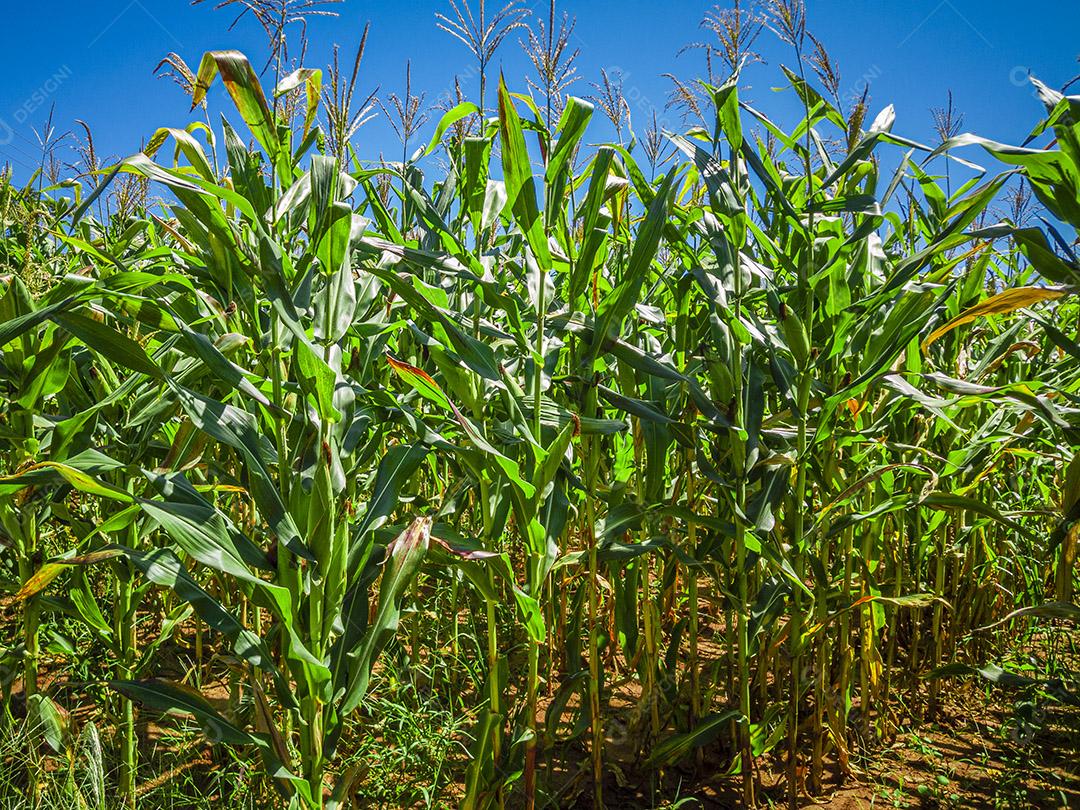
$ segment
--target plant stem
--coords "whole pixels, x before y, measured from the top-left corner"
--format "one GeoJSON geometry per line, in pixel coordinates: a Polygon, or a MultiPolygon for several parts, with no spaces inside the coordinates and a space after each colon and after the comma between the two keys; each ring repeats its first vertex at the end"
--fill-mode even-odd
{"type": "Polygon", "coordinates": [[[589,490],[585,497],[585,517],[586,521],[585,534],[588,544],[588,565],[589,676],[590,723],[592,735],[591,755],[593,775],[594,808],[603,809],[603,752],[604,736],[600,704],[599,630],[598,623],[599,601],[599,576],[597,554],[598,539],[595,532],[596,518],[593,493],[596,485],[596,467],[598,460],[595,455],[595,449],[591,441],[588,445],[589,453],[587,457],[589,490]]]}
{"type": "MultiPolygon", "coordinates": [[[[133,597],[135,572],[130,563],[124,562],[120,565],[114,609],[114,624],[119,646],[118,678],[123,682],[135,678],[134,668],[136,657],[136,635],[135,608],[133,597]]],[[[137,754],[133,703],[127,696],[120,696],[122,717],[120,732],[120,750],[119,788],[123,807],[134,810],[136,803],[137,754]]],[[[133,524],[129,533],[133,545],[137,536],[133,524]]]]}

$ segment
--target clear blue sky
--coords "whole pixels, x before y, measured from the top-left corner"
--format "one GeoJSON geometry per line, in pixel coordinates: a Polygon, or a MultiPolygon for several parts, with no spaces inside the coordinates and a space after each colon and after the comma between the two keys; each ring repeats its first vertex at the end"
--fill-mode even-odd
{"type": "MultiPolygon", "coordinates": [[[[0,55],[0,163],[10,162],[22,178],[38,163],[37,135],[54,103],[57,132],[69,130],[79,118],[91,125],[100,155],[129,155],[159,126],[181,126],[192,120],[181,90],[151,72],[167,52],[176,51],[195,66],[204,50],[229,47],[246,50],[260,66],[266,52],[261,32],[252,18],[228,32],[232,11],[212,11],[212,1],[192,8],[186,0],[44,0],[34,3],[5,3],[5,46],[0,55]]],[[[964,129],[1013,143],[1025,135],[1042,110],[1023,79],[1029,71],[1056,87],[1080,72],[1080,3],[1070,0],[1023,4],[1001,0],[808,0],[810,29],[827,45],[840,67],[845,91],[856,95],[868,81],[874,113],[888,102],[897,108],[896,131],[916,138],[930,138],[930,106],[941,106],[949,89],[965,118],[964,129]]],[[[702,70],[698,52],[676,56],[682,45],[704,37],[697,24],[712,3],[687,0],[562,0],[559,6],[578,18],[576,46],[580,48],[578,95],[590,95],[602,69],[622,68],[637,130],[642,132],[654,106],[662,112],[669,84],[660,74],[671,71],[689,79],[702,70]]],[[[463,47],[435,27],[434,12],[449,10],[446,0],[394,3],[347,0],[336,7],[339,18],[315,20],[308,30],[313,44],[307,64],[323,66],[335,41],[350,53],[368,19],[373,23],[360,83],[363,90],[402,91],[406,58],[412,60],[414,89],[427,90],[429,103],[451,88],[454,75],[468,72],[470,60],[463,47]]],[[[784,81],[778,65],[792,56],[769,34],[758,43],[767,63],[747,72],[748,97],[790,126],[794,119],[785,115],[792,94],[772,91],[784,81]]],[[[380,151],[398,155],[393,135],[382,120],[370,123],[357,139],[362,157],[377,158],[380,151]]],[[[523,89],[526,64],[513,34],[498,57],[517,89],[523,89]]],[[[212,101],[212,113],[233,113],[219,89],[212,101]]],[[[591,141],[610,137],[602,125],[593,125],[591,141]]],[[[547,10],[545,0],[528,0],[541,14],[547,10]]],[[[671,128],[679,128],[676,115],[667,114],[671,128]]]]}

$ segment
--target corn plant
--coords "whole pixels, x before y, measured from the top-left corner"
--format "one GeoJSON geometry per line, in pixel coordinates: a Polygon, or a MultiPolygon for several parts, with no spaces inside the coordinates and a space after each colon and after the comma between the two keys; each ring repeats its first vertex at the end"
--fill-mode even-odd
{"type": "MultiPolygon", "coordinates": [[[[996,630],[1073,620],[1078,531],[1076,255],[1066,229],[1080,230],[1079,102],[1036,83],[1048,115],[1022,147],[957,133],[952,116],[932,147],[900,135],[894,109],[844,104],[838,72],[797,1],[709,14],[706,81],[676,85],[693,127],[638,136],[617,76],[604,76],[596,102],[615,129],[615,142],[598,144],[594,104],[564,93],[575,71],[567,24],[557,33],[555,5],[529,41],[538,100],[499,77],[495,110],[487,110],[487,75],[496,51],[525,18],[517,2],[492,15],[459,2],[437,20],[478,59],[480,98],[447,104],[430,134],[423,92],[383,98],[401,139],[400,162],[363,162],[356,134],[374,99],[350,113],[353,78],[302,66],[289,73],[281,35],[289,15],[268,18],[275,86],[268,92],[243,54],[215,50],[185,75],[194,110],[220,75],[240,118],[158,130],[142,151],[98,172],[95,188],[22,194],[35,219],[5,216],[4,261],[45,270],[43,290],[12,274],[0,299],[4,422],[0,514],[7,554],[3,586],[18,598],[23,689],[28,698],[41,680],[40,627],[63,615],[77,620],[112,663],[124,803],[137,803],[137,710],[188,714],[235,756],[258,755],[284,807],[340,807],[356,801],[366,769],[345,763],[379,704],[365,699],[386,672],[465,707],[472,722],[458,798],[465,808],[569,805],[587,791],[594,807],[619,805],[628,772],[657,795],[684,762],[737,779],[745,806],[824,794],[831,764],[847,780],[863,757],[908,725],[943,714],[945,678],[975,675],[1046,692],[1051,681],[1017,676],[992,662],[1006,651],[996,630]],[[742,93],[754,45],[767,27],[781,37],[794,61],[779,70],[799,112],[791,123],[771,120],[742,93]],[[1048,214],[1039,227],[990,214],[1021,178],[1048,214]],[[104,194],[127,176],[169,195],[108,215],[104,194]],[[156,652],[191,643],[195,656],[184,683],[156,668],[156,652]],[[198,687],[221,662],[229,698],[214,704],[198,687]],[[996,174],[961,157],[976,145],[1007,168],[996,174]],[[432,659],[451,670],[446,684],[423,675],[432,659]],[[578,774],[560,787],[556,763],[571,758],[578,774]],[[784,776],[782,789],[765,784],[764,768],[784,776]]],[[[56,693],[31,700],[60,749],[74,738],[56,693]]]]}

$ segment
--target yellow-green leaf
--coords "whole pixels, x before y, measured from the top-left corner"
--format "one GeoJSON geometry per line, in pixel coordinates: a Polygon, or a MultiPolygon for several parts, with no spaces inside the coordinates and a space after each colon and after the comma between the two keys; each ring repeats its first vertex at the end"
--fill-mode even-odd
{"type": "Polygon", "coordinates": [[[23,584],[15,597],[15,601],[23,601],[41,592],[64,570],[66,566],[58,563],[46,563],[31,576],[23,584]]]}
{"type": "Polygon", "coordinates": [[[1071,290],[1061,287],[1022,287],[1008,290],[991,297],[968,309],[934,331],[923,341],[922,346],[924,350],[935,341],[954,329],[988,315],[1006,314],[1042,301],[1057,299],[1067,294],[1071,290]]]}

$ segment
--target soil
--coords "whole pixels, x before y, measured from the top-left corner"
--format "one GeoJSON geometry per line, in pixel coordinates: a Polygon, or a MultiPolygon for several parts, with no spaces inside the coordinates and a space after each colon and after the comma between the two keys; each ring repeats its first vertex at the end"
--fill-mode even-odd
{"type": "MultiPolygon", "coordinates": [[[[843,779],[834,763],[826,775],[823,795],[811,796],[804,790],[798,806],[831,810],[860,810],[871,808],[987,808],[994,810],[1080,810],[1080,708],[1048,710],[1038,731],[1022,740],[1012,730],[1012,708],[1007,694],[964,684],[948,695],[935,722],[911,723],[895,730],[886,743],[852,752],[852,774],[843,779]]],[[[604,799],[609,808],[674,807],[679,800],[688,800],[684,807],[719,808],[744,808],[737,779],[723,774],[730,757],[727,752],[705,749],[703,761],[668,769],[651,785],[632,778],[641,771],[631,762],[612,760],[604,799]]],[[[766,755],[758,763],[758,801],[761,806],[786,806],[786,770],[779,756],[766,755]]],[[[573,787],[574,802],[564,805],[584,810],[592,806],[587,758],[583,754],[573,787]]],[[[609,756],[618,746],[609,745],[609,756]]]]}
{"type": "MultiPolygon", "coordinates": [[[[849,774],[842,776],[834,758],[828,764],[821,796],[799,795],[799,807],[850,810],[865,808],[963,808],[1080,810],[1080,707],[1052,704],[1042,708],[1030,734],[1016,734],[1014,693],[970,680],[950,680],[938,716],[931,722],[916,719],[926,706],[925,691],[907,696],[884,741],[857,745],[851,752],[849,774]]],[[[656,772],[643,767],[638,751],[651,717],[641,711],[641,691],[636,679],[626,677],[612,684],[607,720],[605,800],[608,808],[743,808],[738,778],[727,775],[732,756],[724,746],[725,734],[685,762],[656,772]]],[[[140,711],[139,734],[147,760],[161,762],[160,755],[169,751],[174,766],[148,779],[140,788],[140,796],[182,773],[199,782],[224,764],[206,743],[181,730],[172,719],[140,711]]],[[[540,783],[562,808],[590,808],[592,792],[587,730],[569,742],[557,742],[550,753],[551,771],[542,765],[540,783]]],[[[781,746],[756,761],[759,806],[786,806],[786,779],[781,746]]],[[[159,674],[181,680],[189,670],[192,644],[165,643],[158,657],[159,674]]],[[[204,695],[223,709],[228,702],[227,663],[219,659],[213,667],[217,680],[202,685],[204,695]]],[[[579,712],[579,698],[574,695],[564,707],[559,737],[563,738],[579,712]]],[[[44,658],[42,678],[46,691],[64,667],[63,661],[44,658]]],[[[434,806],[451,808],[461,796],[461,783],[444,788],[434,806]]],[[[70,709],[77,724],[87,715],[91,702],[79,700],[69,685],[70,709]]],[[[460,779],[466,765],[464,757],[445,764],[460,779]]],[[[505,802],[508,809],[522,806],[520,794],[512,791],[505,802]]],[[[12,704],[20,705],[20,684],[15,683],[12,704]]],[[[541,702],[542,712],[551,706],[551,697],[541,702]]],[[[661,727],[670,729],[669,718],[661,718],[661,727]]]]}

